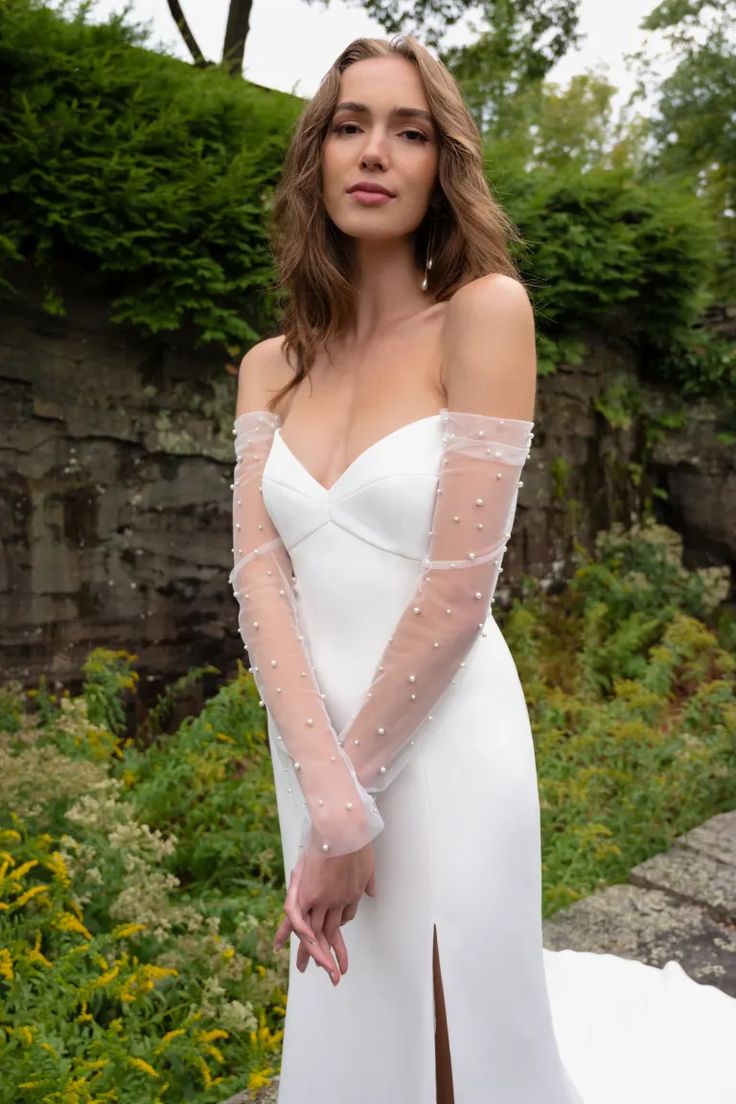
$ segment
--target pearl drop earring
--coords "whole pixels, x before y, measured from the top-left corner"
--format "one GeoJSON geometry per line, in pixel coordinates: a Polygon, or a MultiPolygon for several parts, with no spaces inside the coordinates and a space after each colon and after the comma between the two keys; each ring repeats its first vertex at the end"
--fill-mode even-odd
{"type": "Polygon", "coordinates": [[[428,274],[431,270],[433,261],[431,257],[428,252],[427,257],[425,264],[425,270],[423,278],[421,284],[421,291],[427,291],[428,285],[428,274]]]}
{"type": "Polygon", "coordinates": [[[433,259],[431,254],[434,236],[434,223],[428,235],[424,275],[420,287],[423,292],[427,292],[429,279],[428,275],[432,268],[433,263],[433,259]]]}

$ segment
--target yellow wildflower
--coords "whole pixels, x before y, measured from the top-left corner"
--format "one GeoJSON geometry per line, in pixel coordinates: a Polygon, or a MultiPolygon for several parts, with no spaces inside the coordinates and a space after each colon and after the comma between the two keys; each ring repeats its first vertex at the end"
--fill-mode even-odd
{"type": "Polygon", "coordinates": [[[207,1064],[203,1058],[199,1057],[197,1059],[197,1064],[202,1072],[204,1087],[207,1088],[218,1084],[223,1081],[223,1077],[220,1076],[213,1079],[207,1064]]]}
{"type": "Polygon", "coordinates": [[[128,923],[130,924],[123,925],[113,931],[112,938],[118,940],[147,930],[148,925],[141,923],[128,923]]]}
{"type": "Polygon", "coordinates": [[[83,914],[81,907],[75,899],[71,899],[69,903],[69,907],[73,913],[77,916],[77,919],[82,920],[83,914]]]}
{"type": "Polygon", "coordinates": [[[53,1056],[57,1061],[59,1056],[51,1044],[45,1042],[40,1044],[41,1049],[45,1050],[53,1056]]]}
{"type": "Polygon", "coordinates": [[[14,976],[12,958],[8,949],[6,948],[0,948],[0,976],[5,978],[8,980],[12,980],[14,976]]]}
{"type": "Polygon", "coordinates": [[[170,968],[162,967],[151,964],[146,964],[143,968],[145,976],[154,979],[159,979],[170,976],[174,977],[178,975],[178,970],[174,968],[170,968]]]}
{"type": "Polygon", "coordinates": [[[160,1074],[147,1062],[141,1058],[131,1057],[129,1061],[131,1065],[154,1078],[159,1078],[160,1074]]]}
{"type": "Polygon", "coordinates": [[[250,1091],[257,1090],[270,1084],[273,1074],[273,1070],[270,1066],[260,1071],[254,1071],[250,1074],[247,1087],[250,1091]]]}
{"type": "Polygon", "coordinates": [[[33,963],[39,963],[49,968],[53,968],[53,964],[44,956],[40,949],[41,935],[41,931],[36,931],[35,936],[35,942],[33,947],[27,953],[26,957],[28,962],[33,963]]]}
{"type": "Polygon", "coordinates": [[[185,1029],[173,1029],[164,1035],[155,1049],[154,1053],[158,1055],[176,1037],[187,1034],[185,1029]]]}
{"type": "Polygon", "coordinates": [[[81,921],[77,917],[70,913],[66,912],[62,912],[57,915],[54,927],[61,931],[72,931],[77,932],[85,936],[86,938],[91,940],[93,936],[81,921]]]}
{"type": "Polygon", "coordinates": [[[10,878],[14,880],[21,880],[27,872],[38,864],[38,860],[33,859],[26,862],[11,873],[10,878]]]}
{"type": "Polygon", "coordinates": [[[0,842],[4,842],[9,843],[14,842],[19,843],[22,839],[21,835],[14,829],[4,829],[0,831],[0,842]]]}
{"type": "Polygon", "coordinates": [[[97,1070],[102,1068],[110,1062],[108,1058],[103,1057],[95,1060],[82,1060],[81,1064],[83,1068],[90,1070],[97,1070]]]}
{"type": "Polygon", "coordinates": [[[32,1029],[24,1025],[15,1029],[21,1039],[26,1045],[30,1045],[33,1041],[33,1034],[32,1029]]]}
{"type": "Polygon", "coordinates": [[[213,1029],[211,1030],[198,1033],[198,1038],[204,1043],[211,1043],[218,1039],[229,1039],[229,1032],[222,1029],[213,1029]]]}
{"type": "Polygon", "coordinates": [[[112,968],[95,980],[94,986],[99,987],[103,987],[107,985],[117,977],[119,973],[119,965],[115,964],[112,968]]]}
{"type": "Polygon", "coordinates": [[[66,887],[71,881],[68,869],[62,854],[58,851],[54,851],[44,863],[43,865],[53,873],[56,879],[63,883],[66,887]]]}
{"type": "Polygon", "coordinates": [[[27,902],[37,895],[48,892],[49,886],[41,884],[31,888],[24,893],[13,902],[13,907],[19,908],[24,906],[27,902]]]}

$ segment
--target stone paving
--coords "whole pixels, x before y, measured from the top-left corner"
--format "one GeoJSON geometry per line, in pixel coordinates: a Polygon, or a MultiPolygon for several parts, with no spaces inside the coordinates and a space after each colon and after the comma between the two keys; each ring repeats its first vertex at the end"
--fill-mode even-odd
{"type": "Polygon", "coordinates": [[[736,998],[736,810],[717,815],[680,837],[671,848],[639,864],[630,871],[628,884],[612,885],[568,906],[543,922],[543,943],[550,950],[571,949],[621,955],[662,968],[669,959],[675,959],[694,980],[715,986],[736,998]]]}
{"type": "MultiPolygon", "coordinates": [[[[736,810],[717,815],[680,837],[671,848],[637,865],[630,871],[628,883],[612,885],[564,908],[543,922],[543,943],[550,950],[571,949],[621,955],[660,967],[673,958],[694,980],[716,986],[736,998],[736,810]]],[[[222,1104],[277,1104],[278,1080],[255,1096],[242,1092],[222,1104]]]]}

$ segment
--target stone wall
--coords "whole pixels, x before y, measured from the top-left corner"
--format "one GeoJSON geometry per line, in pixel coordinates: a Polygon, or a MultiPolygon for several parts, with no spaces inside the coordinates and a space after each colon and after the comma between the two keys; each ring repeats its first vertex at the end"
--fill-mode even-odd
{"type": "MultiPolygon", "coordinates": [[[[136,654],[143,684],[177,676],[194,664],[212,663],[228,674],[243,651],[236,624],[236,607],[227,579],[231,565],[230,490],[236,374],[218,350],[194,352],[183,336],[145,339],[109,322],[104,302],[70,291],[66,318],[54,318],[41,309],[39,293],[29,286],[18,301],[2,306],[0,340],[0,682],[12,677],[30,685],[44,673],[61,685],[77,688],[81,664],[92,647],[126,648],[136,654]]],[[[597,530],[637,516],[655,484],[668,492],[668,499],[653,498],[656,514],[682,531],[690,565],[736,564],[736,472],[732,446],[718,440],[722,412],[705,402],[691,408],[686,426],[655,444],[639,484],[632,478],[644,450],[640,420],[613,426],[597,407],[612,385],[639,388],[647,410],[667,409],[677,398],[642,384],[637,350],[628,339],[625,315],[613,327],[585,334],[590,350],[581,366],[561,365],[556,373],[539,380],[534,446],[524,474],[515,530],[507,553],[498,601],[501,606],[524,571],[558,588],[570,574],[573,542],[590,546],[597,530]]]]}

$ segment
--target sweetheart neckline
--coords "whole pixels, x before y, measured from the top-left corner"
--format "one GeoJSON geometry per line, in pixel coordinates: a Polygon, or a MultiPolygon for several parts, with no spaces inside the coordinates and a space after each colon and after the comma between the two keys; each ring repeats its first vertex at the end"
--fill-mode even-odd
{"type": "Polygon", "coordinates": [[[330,495],[360,461],[379,446],[405,430],[423,423],[439,418],[447,412],[447,408],[441,408],[438,412],[424,417],[407,422],[379,438],[368,446],[354,458],[332,484],[329,488],[324,486],[306,467],[283,438],[280,425],[276,427],[274,434],[298,466],[323,494],[330,495]]]}

